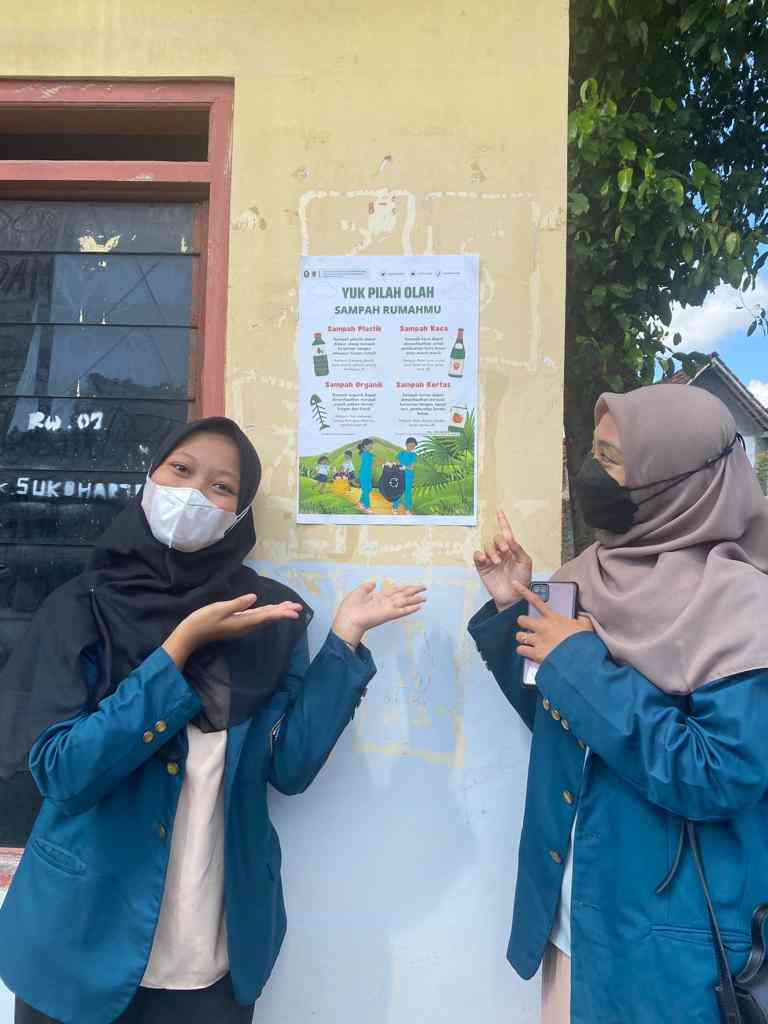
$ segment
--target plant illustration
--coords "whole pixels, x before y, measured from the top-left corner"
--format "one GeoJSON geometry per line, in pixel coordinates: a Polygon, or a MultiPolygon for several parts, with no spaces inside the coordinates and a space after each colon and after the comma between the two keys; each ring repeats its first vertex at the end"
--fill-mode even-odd
{"type": "Polygon", "coordinates": [[[471,512],[474,481],[475,415],[474,410],[468,413],[465,424],[461,431],[447,435],[430,435],[419,445],[418,452],[420,462],[419,487],[423,492],[435,496],[432,504],[437,514],[459,514],[471,512]],[[448,500],[443,496],[449,491],[456,495],[458,502],[454,502],[450,513],[446,507],[448,500]]]}

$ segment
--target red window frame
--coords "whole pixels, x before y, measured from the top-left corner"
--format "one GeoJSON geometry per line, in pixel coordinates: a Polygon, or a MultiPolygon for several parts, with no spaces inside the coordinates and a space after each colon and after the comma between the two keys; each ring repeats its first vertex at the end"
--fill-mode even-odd
{"type": "MultiPolygon", "coordinates": [[[[63,80],[0,79],[0,115],[10,108],[29,114],[32,123],[35,111],[62,112],[122,110],[131,112],[134,130],[144,122],[151,132],[153,113],[164,110],[183,118],[184,110],[208,113],[208,160],[191,162],[137,160],[0,160],[0,198],[49,200],[85,198],[97,200],[195,201],[205,205],[195,223],[195,245],[201,255],[197,271],[198,287],[193,288],[193,321],[198,327],[198,349],[190,352],[190,374],[195,398],[190,411],[196,416],[222,415],[225,408],[225,376],[232,124],[234,87],[232,82],[63,80]]],[[[7,886],[22,849],[0,848],[0,890],[7,886]],[[11,863],[10,873],[2,867],[11,863]]]]}
{"type": "Polygon", "coordinates": [[[63,80],[0,79],[0,112],[11,108],[29,113],[32,120],[35,110],[76,112],[96,109],[131,111],[138,124],[143,116],[150,128],[154,111],[205,111],[208,118],[208,160],[189,162],[134,160],[0,160],[0,197],[56,200],[72,198],[161,201],[184,200],[205,202],[208,216],[198,219],[201,288],[196,289],[195,310],[199,318],[200,342],[197,354],[191,352],[191,371],[196,378],[195,399],[192,409],[195,416],[223,415],[225,407],[225,378],[232,121],[234,88],[232,82],[63,80]]]}

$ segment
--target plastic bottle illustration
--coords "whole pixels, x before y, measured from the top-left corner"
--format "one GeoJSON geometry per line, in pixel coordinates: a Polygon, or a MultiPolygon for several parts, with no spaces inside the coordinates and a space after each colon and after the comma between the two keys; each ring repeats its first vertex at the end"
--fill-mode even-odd
{"type": "Polygon", "coordinates": [[[459,378],[463,377],[466,354],[464,342],[464,328],[458,328],[457,337],[450,354],[450,362],[448,374],[450,377],[459,378]]]}
{"type": "Polygon", "coordinates": [[[312,344],[314,372],[315,376],[321,377],[329,375],[329,363],[325,343],[320,332],[314,333],[314,340],[312,344]]]}

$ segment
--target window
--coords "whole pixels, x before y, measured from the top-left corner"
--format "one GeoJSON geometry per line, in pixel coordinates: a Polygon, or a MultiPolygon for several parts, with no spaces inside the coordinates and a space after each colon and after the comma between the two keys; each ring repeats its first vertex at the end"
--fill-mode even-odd
{"type": "MultiPolygon", "coordinates": [[[[229,145],[233,88],[226,84],[190,83],[29,83],[0,81],[0,557],[0,665],[6,660],[29,618],[51,590],[82,570],[93,542],[143,483],[152,450],[176,421],[223,412],[229,145]]],[[[40,802],[30,778],[24,776],[0,788],[0,847],[18,847],[25,841],[40,802]]]]}

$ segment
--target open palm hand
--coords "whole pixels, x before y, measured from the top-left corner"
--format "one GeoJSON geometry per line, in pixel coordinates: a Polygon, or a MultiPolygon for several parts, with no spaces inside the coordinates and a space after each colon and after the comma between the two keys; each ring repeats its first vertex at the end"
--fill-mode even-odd
{"type": "Polygon", "coordinates": [[[353,646],[357,645],[366,631],[382,624],[412,615],[420,609],[426,600],[423,586],[402,586],[385,590],[376,588],[376,583],[366,583],[352,590],[342,601],[337,611],[332,628],[335,633],[353,646]]]}

